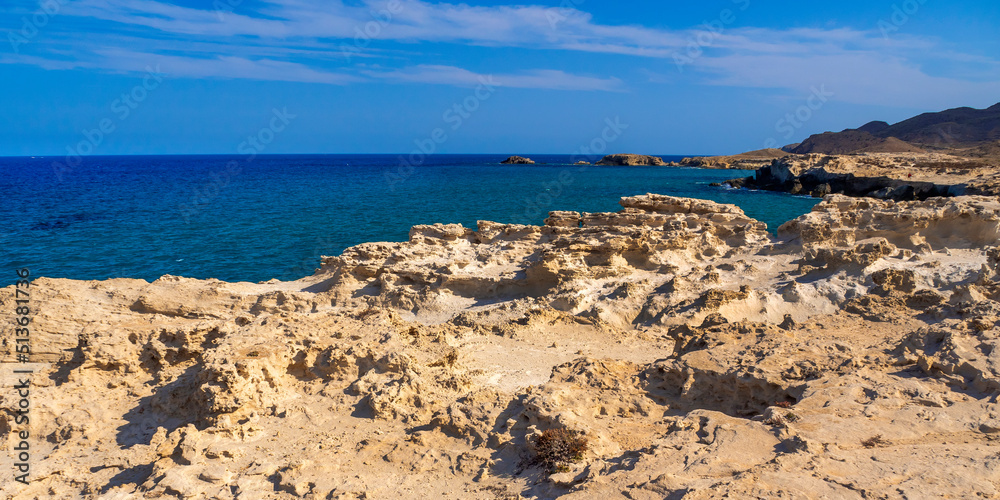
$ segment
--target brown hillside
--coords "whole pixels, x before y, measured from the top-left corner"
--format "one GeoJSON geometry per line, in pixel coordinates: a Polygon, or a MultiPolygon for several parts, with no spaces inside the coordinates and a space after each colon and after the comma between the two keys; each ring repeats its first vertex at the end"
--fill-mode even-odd
{"type": "Polygon", "coordinates": [[[895,138],[881,138],[859,130],[848,130],[838,133],[829,132],[811,136],[791,152],[798,154],[820,153],[825,154],[852,154],[873,152],[886,153],[896,153],[923,152],[920,148],[895,138]]]}
{"type": "Polygon", "coordinates": [[[1000,139],[1000,103],[989,108],[980,110],[968,107],[957,108],[935,113],[925,113],[893,125],[875,134],[881,137],[895,137],[911,143],[937,145],[945,147],[1000,139]]]}
{"type": "Polygon", "coordinates": [[[867,153],[900,153],[919,152],[929,149],[959,155],[976,154],[994,156],[988,150],[992,147],[988,142],[1000,140],[1000,103],[985,109],[977,109],[968,107],[956,108],[934,113],[925,113],[892,125],[881,121],[872,121],[857,129],[849,129],[838,133],[828,132],[811,136],[791,151],[795,153],[848,154],[867,153]],[[988,143],[984,152],[977,150],[984,143],[988,143]]]}

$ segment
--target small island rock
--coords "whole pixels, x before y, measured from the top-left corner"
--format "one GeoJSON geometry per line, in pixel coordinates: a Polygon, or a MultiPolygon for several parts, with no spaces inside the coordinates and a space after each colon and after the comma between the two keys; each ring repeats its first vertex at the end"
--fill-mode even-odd
{"type": "Polygon", "coordinates": [[[511,156],[502,162],[502,164],[535,164],[535,162],[529,158],[518,156],[511,156]]]}
{"type": "Polygon", "coordinates": [[[631,154],[615,154],[606,156],[596,165],[613,166],[666,166],[665,162],[659,157],[631,154]]]}

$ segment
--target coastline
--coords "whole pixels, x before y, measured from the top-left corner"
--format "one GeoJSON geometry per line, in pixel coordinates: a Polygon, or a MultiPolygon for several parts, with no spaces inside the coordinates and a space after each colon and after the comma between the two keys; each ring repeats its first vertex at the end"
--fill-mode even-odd
{"type": "MultiPolygon", "coordinates": [[[[151,282],[164,274],[230,281],[294,280],[315,270],[321,255],[337,254],[352,246],[370,241],[405,241],[412,226],[429,223],[460,223],[474,228],[478,220],[540,225],[551,210],[565,209],[592,212],[615,211],[619,197],[645,193],[654,186],[672,195],[705,198],[744,205],[750,214],[774,227],[810,210],[811,203],[773,204],[784,195],[726,193],[706,185],[749,173],[710,172],[652,167],[603,167],[573,165],[571,155],[539,156],[535,159],[552,165],[498,165],[497,155],[451,155],[428,161],[405,178],[396,178],[397,156],[320,155],[261,156],[236,175],[225,176],[227,163],[239,157],[210,157],[104,158],[102,170],[81,170],[57,191],[44,189],[53,179],[49,160],[0,161],[0,169],[14,176],[9,180],[26,188],[8,194],[8,237],[20,243],[7,249],[9,262],[32,267],[38,275],[76,279],[141,278],[151,282]],[[94,205],[92,185],[103,185],[102,204],[94,205]],[[188,207],[198,208],[186,221],[188,207]],[[112,237],[115,249],[104,248],[112,237]],[[37,207],[24,213],[17,207],[37,207]],[[310,189],[308,185],[323,185],[321,190],[310,189]]],[[[14,283],[10,274],[0,286],[14,283]]]]}
{"type": "Polygon", "coordinates": [[[697,168],[726,169],[741,168],[760,163],[753,176],[733,179],[718,184],[736,188],[745,188],[801,194],[821,198],[829,194],[835,194],[901,201],[922,200],[933,197],[951,197],[965,195],[1000,196],[1000,169],[993,160],[964,158],[940,153],[861,153],[846,155],[809,154],[787,154],[775,159],[738,160],[728,164],[733,157],[719,157],[686,159],[677,164],[697,168]]]}
{"type": "MultiPolygon", "coordinates": [[[[1000,171],[993,160],[962,157],[941,153],[861,153],[836,155],[824,154],[797,154],[775,149],[755,151],[736,155],[708,157],[686,157],[678,161],[665,162],[658,156],[627,154],[608,155],[592,165],[601,166],[651,166],[682,167],[713,170],[751,170],[756,172],[752,176],[727,180],[713,185],[781,192],[818,198],[831,194],[901,201],[922,200],[933,197],[951,197],[965,195],[1000,196],[1000,171]]],[[[535,164],[529,158],[513,157],[526,161],[506,161],[510,163],[535,164]]]]}

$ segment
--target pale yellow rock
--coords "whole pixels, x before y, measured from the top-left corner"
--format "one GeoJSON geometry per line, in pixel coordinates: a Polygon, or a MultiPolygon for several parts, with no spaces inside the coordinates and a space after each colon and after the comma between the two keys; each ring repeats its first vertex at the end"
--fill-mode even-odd
{"type": "MultiPolygon", "coordinates": [[[[1000,391],[1000,201],[984,196],[897,202],[829,196],[810,213],[781,227],[776,237],[733,205],[656,195],[623,198],[618,214],[553,212],[543,227],[480,222],[475,231],[458,225],[416,226],[405,243],[366,243],[324,260],[318,273],[295,282],[231,283],[165,277],[152,283],[136,280],[96,282],[44,279],[34,281],[33,353],[30,426],[18,425],[12,342],[2,352],[1,432],[10,451],[27,429],[32,452],[32,483],[0,482],[2,498],[692,498],[992,498],[1000,494],[1000,408],[995,401],[1000,391]],[[586,451],[551,474],[536,461],[539,435],[564,427],[587,440],[586,451]]],[[[0,290],[3,338],[12,339],[12,287],[0,290]]],[[[13,471],[14,455],[0,453],[0,470],[13,471]]]]}

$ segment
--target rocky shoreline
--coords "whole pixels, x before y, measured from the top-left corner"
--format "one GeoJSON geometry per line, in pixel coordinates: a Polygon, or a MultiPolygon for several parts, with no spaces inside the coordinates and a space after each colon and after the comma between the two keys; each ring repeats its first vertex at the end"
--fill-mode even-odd
{"type": "MultiPolygon", "coordinates": [[[[771,232],[736,207],[702,200],[646,195],[622,199],[618,213],[553,212],[543,227],[480,222],[476,230],[457,225],[414,226],[407,243],[366,243],[324,260],[316,274],[295,282],[239,283],[164,277],[152,283],[126,279],[92,282],[39,278],[32,283],[32,482],[0,484],[4,497],[111,498],[596,498],[996,497],[1000,492],[998,444],[1000,425],[1000,201],[994,197],[961,196],[905,202],[829,195],[809,213],[771,232]]],[[[0,433],[15,430],[16,394],[0,393],[0,433]]],[[[9,345],[0,364],[8,380],[19,365],[9,345]]],[[[0,289],[1,310],[14,311],[14,287],[0,289]]],[[[0,467],[13,468],[10,454],[2,454],[0,467]]]]}
{"type": "MultiPolygon", "coordinates": [[[[670,166],[670,164],[664,162],[660,157],[644,155],[630,154],[613,154],[605,156],[594,164],[598,166],[670,166]]],[[[519,156],[511,156],[500,163],[503,164],[515,164],[530,165],[537,163],[530,158],[519,156]]],[[[580,160],[573,163],[575,165],[591,165],[589,161],[580,160]]]]}
{"type": "Polygon", "coordinates": [[[675,165],[708,168],[756,169],[755,176],[726,182],[730,187],[772,190],[820,197],[833,193],[900,201],[966,194],[997,196],[1000,189],[1000,104],[983,109],[965,107],[921,114],[894,124],[881,121],[872,121],[858,128],[812,135],[800,143],[787,145],[779,149],[766,149],[730,156],[685,158],[675,165]]]}
{"type": "Polygon", "coordinates": [[[764,149],[766,150],[753,151],[737,155],[706,157],[687,157],[678,162],[674,162],[669,165],[711,169],[755,170],[769,165],[772,161],[789,156],[787,152],[777,149],[764,149]]]}
{"type": "Polygon", "coordinates": [[[821,197],[831,194],[836,194],[902,201],[926,199],[932,197],[947,197],[967,194],[993,196],[1000,195],[1000,169],[985,163],[945,155],[923,154],[901,155],[897,154],[828,155],[791,155],[775,160],[757,170],[753,176],[729,180],[722,184],[735,188],[745,188],[777,191],[821,197]]]}
{"type": "Polygon", "coordinates": [[[785,192],[798,195],[808,195],[820,198],[832,194],[901,201],[924,200],[934,197],[949,197],[967,195],[1000,196],[1000,167],[992,157],[968,158],[939,153],[865,153],[842,155],[810,154],[791,154],[775,148],[728,156],[683,158],[680,162],[664,163],[660,157],[629,154],[608,155],[595,164],[621,166],[639,165],[658,166],[681,166],[710,169],[756,170],[753,176],[733,179],[712,185],[785,192]]]}

